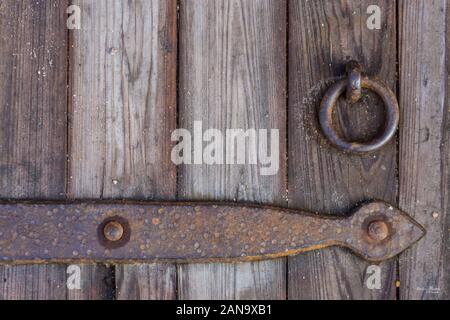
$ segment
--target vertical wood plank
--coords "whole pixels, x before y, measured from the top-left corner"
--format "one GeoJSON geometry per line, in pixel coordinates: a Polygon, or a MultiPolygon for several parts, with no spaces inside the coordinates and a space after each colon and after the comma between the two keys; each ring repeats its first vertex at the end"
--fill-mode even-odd
{"type": "MultiPolygon", "coordinates": [[[[211,128],[221,130],[224,135],[226,129],[280,129],[280,168],[277,175],[261,176],[257,165],[187,165],[179,168],[179,196],[184,199],[206,200],[210,199],[236,201],[264,202],[281,205],[285,204],[286,186],[285,132],[286,36],[286,2],[278,0],[237,1],[233,0],[209,1],[185,0],[180,2],[180,48],[179,125],[193,132],[194,121],[203,121],[204,131],[211,128]]],[[[178,286],[180,299],[284,299],[286,291],[285,258],[280,260],[241,264],[202,264],[180,265],[178,269],[178,286]]]]}
{"type": "Polygon", "coordinates": [[[138,265],[134,265],[116,266],[116,278],[117,298],[121,300],[171,300],[176,299],[176,267],[172,264],[142,264],[138,265]]]}
{"type": "MultiPolygon", "coordinates": [[[[50,0],[46,1],[30,1],[0,0],[0,178],[0,197],[4,199],[55,199],[64,198],[65,186],[66,113],[67,103],[66,85],[67,69],[67,34],[65,13],[67,1],[50,0]]],[[[56,265],[30,266],[0,266],[0,299],[64,299],[66,295],[65,267],[56,265]]]]}
{"type": "MultiPolygon", "coordinates": [[[[375,0],[349,1],[312,1],[294,0],[289,2],[289,109],[288,113],[289,129],[289,205],[323,213],[345,214],[361,201],[380,198],[395,205],[397,184],[396,174],[397,164],[395,141],[375,153],[362,156],[353,156],[337,151],[326,142],[320,132],[317,119],[317,110],[326,88],[345,73],[345,63],[352,59],[361,61],[370,77],[379,77],[395,91],[396,59],[396,5],[394,1],[375,0]],[[369,16],[366,12],[369,5],[377,5],[381,10],[382,30],[368,30],[366,23],[369,16]]],[[[289,299],[391,299],[395,297],[395,261],[381,264],[382,285],[380,290],[369,290],[365,284],[367,263],[345,250],[338,247],[305,254],[288,259],[289,299]]],[[[349,106],[344,102],[339,104],[336,120],[341,126],[343,135],[348,139],[370,140],[382,127],[384,120],[382,101],[373,94],[367,93],[357,105],[349,106]]]]}
{"type": "Polygon", "coordinates": [[[450,299],[449,273],[450,269],[450,256],[448,234],[450,225],[449,170],[450,145],[449,106],[448,96],[449,90],[449,11],[449,2],[444,0],[425,1],[421,0],[400,1],[401,58],[400,63],[400,102],[402,113],[400,136],[400,165],[399,169],[400,187],[399,199],[401,208],[409,213],[427,229],[427,234],[420,242],[400,257],[400,299],[450,299]]]}
{"type": "MultiPolygon", "coordinates": [[[[69,191],[72,197],[84,198],[173,199],[176,195],[176,169],[170,159],[171,144],[170,135],[176,124],[176,0],[99,1],[79,0],[74,2],[82,9],[82,30],[74,32],[73,62],[74,74],[73,82],[71,140],[71,163],[69,191]]],[[[174,264],[139,266],[115,266],[116,294],[117,299],[147,298],[175,298],[176,270],[174,264]]]]}

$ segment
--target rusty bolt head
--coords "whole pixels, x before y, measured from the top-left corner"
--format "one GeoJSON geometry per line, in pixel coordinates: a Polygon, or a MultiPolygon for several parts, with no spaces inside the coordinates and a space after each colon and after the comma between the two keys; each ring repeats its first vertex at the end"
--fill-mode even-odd
{"type": "Polygon", "coordinates": [[[108,241],[115,242],[121,240],[124,234],[124,229],[122,225],[119,222],[115,221],[110,221],[104,226],[103,233],[105,237],[108,241]]]}
{"type": "Polygon", "coordinates": [[[372,221],[368,226],[368,233],[370,237],[374,240],[378,241],[382,241],[386,239],[389,235],[389,229],[387,224],[383,221],[372,221]]]}

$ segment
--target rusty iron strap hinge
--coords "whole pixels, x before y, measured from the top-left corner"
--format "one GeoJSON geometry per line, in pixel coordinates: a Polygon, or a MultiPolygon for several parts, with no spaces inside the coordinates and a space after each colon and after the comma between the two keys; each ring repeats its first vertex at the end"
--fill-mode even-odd
{"type": "Polygon", "coordinates": [[[425,233],[424,229],[408,215],[383,202],[372,202],[361,205],[350,216],[342,217],[317,215],[313,213],[272,207],[215,203],[154,203],[150,202],[80,203],[22,203],[0,203],[0,262],[4,264],[48,263],[95,263],[129,263],[162,261],[179,262],[247,261],[286,256],[336,245],[346,247],[368,260],[381,261],[394,257],[420,239],[425,233]]]}

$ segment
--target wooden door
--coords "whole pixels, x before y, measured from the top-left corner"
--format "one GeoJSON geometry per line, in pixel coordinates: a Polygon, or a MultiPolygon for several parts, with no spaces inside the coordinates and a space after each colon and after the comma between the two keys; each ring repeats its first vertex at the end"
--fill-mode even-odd
{"type": "MultiPolygon", "coordinates": [[[[380,265],[381,282],[379,289],[366,286],[373,266],[344,249],[331,248],[282,259],[238,264],[193,264],[81,265],[81,289],[67,289],[68,265],[0,265],[0,299],[437,299],[450,298],[449,260],[450,110],[448,98],[450,3],[446,0],[213,0],[0,0],[0,198],[5,199],[53,199],[215,200],[260,203],[342,215],[359,202],[371,199],[382,199],[409,213],[428,230],[425,238],[402,255],[380,265]],[[328,144],[317,125],[317,108],[327,87],[345,74],[345,63],[352,59],[360,61],[369,76],[383,80],[397,95],[402,113],[397,137],[376,153],[349,156],[328,144]],[[202,121],[204,128],[279,129],[279,170],[273,176],[260,176],[258,165],[175,165],[171,159],[171,133],[177,128],[192,129],[195,121],[202,121]],[[67,21],[78,7],[81,13],[80,29],[68,29],[67,21]]],[[[372,93],[365,93],[361,102],[351,107],[341,101],[336,115],[346,138],[369,139],[382,129],[384,114],[382,101],[372,93]]]]}

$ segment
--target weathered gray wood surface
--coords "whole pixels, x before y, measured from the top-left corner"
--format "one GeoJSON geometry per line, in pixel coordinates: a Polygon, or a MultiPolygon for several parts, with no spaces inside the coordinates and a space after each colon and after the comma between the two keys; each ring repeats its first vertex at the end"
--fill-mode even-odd
{"type": "MultiPolygon", "coordinates": [[[[0,0],[0,197],[4,199],[14,198],[51,199],[64,198],[65,184],[66,112],[67,103],[66,88],[67,66],[67,36],[65,15],[66,1],[30,1],[0,0]]],[[[46,266],[0,266],[0,299],[64,299],[66,295],[65,277],[66,269],[63,265],[50,265],[46,266]]]]}
{"type": "MultiPolygon", "coordinates": [[[[174,199],[176,182],[176,170],[170,159],[170,134],[176,127],[176,10],[175,1],[158,0],[114,1],[103,0],[97,1],[74,1],[82,10],[82,29],[73,32],[73,79],[71,103],[69,195],[74,198],[107,199],[174,199]]],[[[115,290],[117,299],[155,299],[175,297],[175,265],[143,265],[139,266],[115,266],[116,288],[109,288],[115,290]]],[[[112,271],[97,265],[91,273],[103,278],[112,271]]]]}
{"type": "MultiPolygon", "coordinates": [[[[62,199],[66,197],[88,199],[167,199],[222,200],[267,203],[329,213],[343,214],[360,201],[376,198],[398,205],[426,226],[429,234],[397,260],[381,264],[381,290],[369,290],[365,284],[369,264],[343,249],[327,249],[287,259],[240,264],[82,266],[82,290],[66,289],[66,265],[0,267],[0,299],[285,299],[450,299],[449,237],[450,185],[449,34],[450,3],[446,0],[344,0],[340,1],[272,0],[132,0],[72,0],[82,11],[81,29],[68,32],[66,25],[68,0],[0,0],[0,198],[62,199]],[[394,90],[398,85],[401,110],[399,137],[379,152],[363,156],[345,155],[329,146],[318,130],[316,113],[322,94],[331,83],[344,74],[344,63],[351,59],[361,61],[370,76],[381,78],[394,90]],[[191,129],[195,120],[203,120],[203,128],[280,129],[280,170],[276,176],[262,177],[256,165],[196,165],[175,167],[170,158],[172,146],[171,133],[177,127],[191,129]],[[382,30],[369,30],[366,25],[369,4],[381,7],[382,30]],[[395,282],[400,286],[396,296],[395,282]],[[177,3],[180,10],[177,22],[177,3]]],[[[372,94],[365,94],[361,103],[350,107],[341,102],[336,117],[345,137],[368,139],[381,129],[384,115],[381,101],[372,94]]]]}
{"type": "Polygon", "coordinates": [[[450,110],[448,97],[450,88],[448,82],[450,62],[448,54],[449,44],[449,16],[450,2],[444,0],[416,1],[400,1],[400,35],[401,39],[400,72],[400,103],[402,111],[399,157],[400,207],[409,213],[427,229],[427,236],[415,246],[400,257],[400,299],[450,299],[450,252],[449,248],[450,212],[450,133],[449,118],[450,110]]]}
{"type": "MultiPolygon", "coordinates": [[[[359,156],[346,155],[329,146],[319,132],[316,113],[325,89],[345,72],[345,63],[351,59],[359,60],[365,67],[368,74],[383,79],[394,91],[396,84],[396,4],[392,1],[299,1],[290,1],[289,12],[289,133],[289,205],[314,211],[341,214],[346,213],[358,202],[375,198],[395,203],[397,184],[396,174],[397,164],[395,141],[374,154],[359,156]],[[382,30],[370,30],[366,27],[367,7],[372,4],[379,5],[382,13],[382,30]]],[[[395,299],[395,261],[382,264],[382,290],[369,290],[365,284],[366,269],[370,264],[342,249],[331,248],[290,258],[288,271],[289,299],[395,299]]],[[[384,121],[382,103],[371,93],[355,106],[349,106],[345,103],[339,104],[336,121],[344,128],[343,135],[348,139],[370,139],[384,121]]]]}
{"type": "MultiPolygon", "coordinates": [[[[186,0],[180,2],[180,45],[179,126],[192,131],[194,121],[203,121],[204,130],[211,128],[223,130],[230,128],[280,129],[280,169],[277,175],[264,177],[260,175],[258,165],[204,165],[182,166],[179,175],[179,196],[183,199],[263,202],[284,205],[286,192],[285,177],[285,135],[286,117],[285,113],[286,1],[274,0],[234,1],[212,1],[186,0]]],[[[243,264],[203,264],[179,265],[178,281],[179,297],[185,299],[284,299],[286,291],[285,259],[243,264]]]]}

